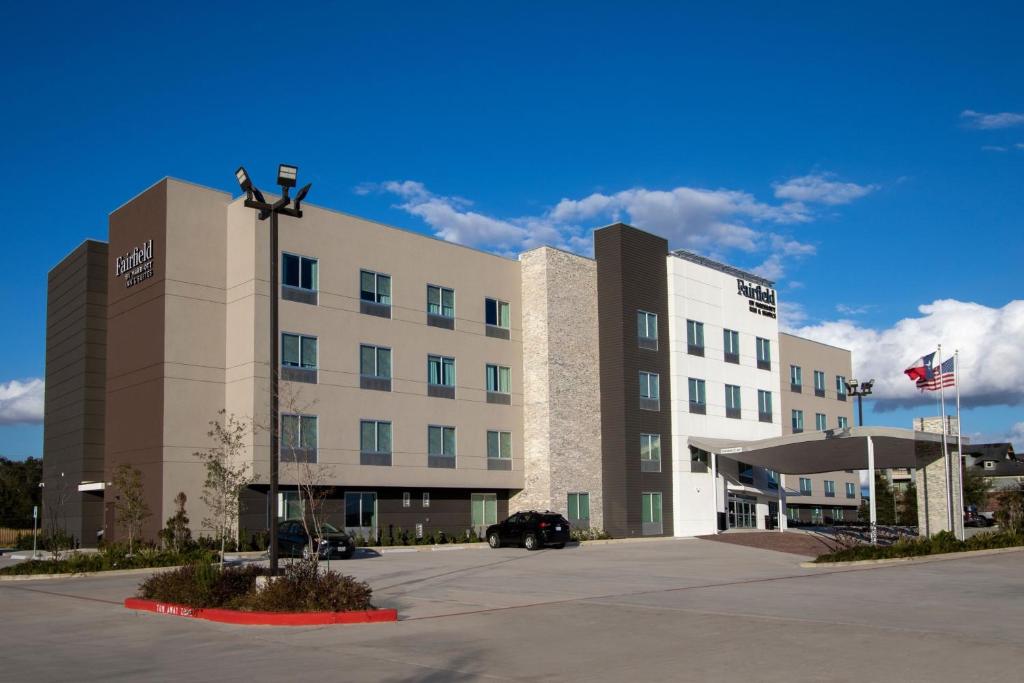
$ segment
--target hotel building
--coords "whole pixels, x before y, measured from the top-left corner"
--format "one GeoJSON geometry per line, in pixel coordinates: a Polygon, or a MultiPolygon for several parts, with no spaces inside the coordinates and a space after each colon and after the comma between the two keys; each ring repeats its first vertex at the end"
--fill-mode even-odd
{"type": "Polygon", "coordinates": [[[480,529],[517,509],[551,509],[564,513],[574,525],[601,528],[616,536],[708,534],[721,527],[770,527],[783,497],[809,521],[839,516],[832,508],[855,509],[860,499],[842,497],[856,474],[816,475],[807,496],[771,472],[722,457],[709,460],[686,441],[693,436],[753,439],[790,433],[799,413],[825,416],[828,429],[850,418],[850,405],[835,395],[836,376],[849,376],[850,353],[779,333],[774,283],[687,252],[670,252],[666,240],[621,223],[595,230],[593,260],[544,246],[509,259],[307,204],[303,219],[281,218],[280,287],[269,286],[269,232],[240,198],[165,178],[110,214],[108,242],[87,241],[52,269],[48,287],[44,503],[85,546],[100,532],[117,538],[112,473],[120,463],[138,468],[152,515],[143,534],[153,538],[183,490],[196,533],[205,514],[200,499],[205,472],[195,453],[213,446],[206,432],[222,410],[260,425],[247,437],[243,455],[256,480],[244,494],[243,530],[264,530],[272,519],[302,514],[295,486],[304,462],[322,472],[331,523],[368,536],[395,527],[453,534],[480,529]],[[269,296],[280,296],[281,495],[269,501],[269,296]],[[832,391],[821,397],[795,381],[791,366],[824,374],[832,391]]]}

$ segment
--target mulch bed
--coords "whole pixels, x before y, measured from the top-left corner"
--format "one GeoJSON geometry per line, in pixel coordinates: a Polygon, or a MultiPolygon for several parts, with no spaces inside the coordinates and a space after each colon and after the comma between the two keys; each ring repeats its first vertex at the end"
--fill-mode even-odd
{"type": "Polygon", "coordinates": [[[726,533],[702,536],[698,538],[726,543],[811,557],[816,557],[831,550],[821,538],[811,534],[796,532],[787,532],[768,531],[760,532],[726,533]]]}

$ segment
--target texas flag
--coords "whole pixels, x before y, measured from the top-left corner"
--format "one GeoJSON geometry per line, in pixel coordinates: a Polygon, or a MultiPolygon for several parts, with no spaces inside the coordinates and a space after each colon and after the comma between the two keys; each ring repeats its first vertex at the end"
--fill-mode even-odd
{"type": "Polygon", "coordinates": [[[936,352],[921,357],[904,370],[905,374],[913,381],[928,379],[931,374],[932,368],[932,362],[936,352]]]}

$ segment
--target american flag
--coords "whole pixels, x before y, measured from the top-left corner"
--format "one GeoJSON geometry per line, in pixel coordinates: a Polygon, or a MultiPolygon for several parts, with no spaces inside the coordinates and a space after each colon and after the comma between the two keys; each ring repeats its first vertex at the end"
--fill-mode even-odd
{"type": "Polygon", "coordinates": [[[955,377],[954,372],[955,362],[952,356],[948,360],[942,363],[941,368],[932,367],[926,368],[926,377],[917,379],[916,386],[923,391],[933,391],[937,390],[941,387],[951,387],[955,385],[955,377]]]}

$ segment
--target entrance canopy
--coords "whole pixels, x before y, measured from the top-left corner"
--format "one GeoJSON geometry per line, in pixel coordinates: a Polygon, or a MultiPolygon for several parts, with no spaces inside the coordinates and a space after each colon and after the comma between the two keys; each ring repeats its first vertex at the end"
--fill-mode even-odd
{"type": "Polygon", "coordinates": [[[689,437],[689,445],[702,450],[753,465],[766,467],[782,474],[811,474],[842,470],[858,470],[867,468],[867,441],[870,436],[874,449],[874,467],[884,469],[899,467],[920,467],[921,460],[927,461],[942,457],[942,434],[884,427],[853,427],[853,428],[804,433],[752,441],[699,437],[689,437]]]}

